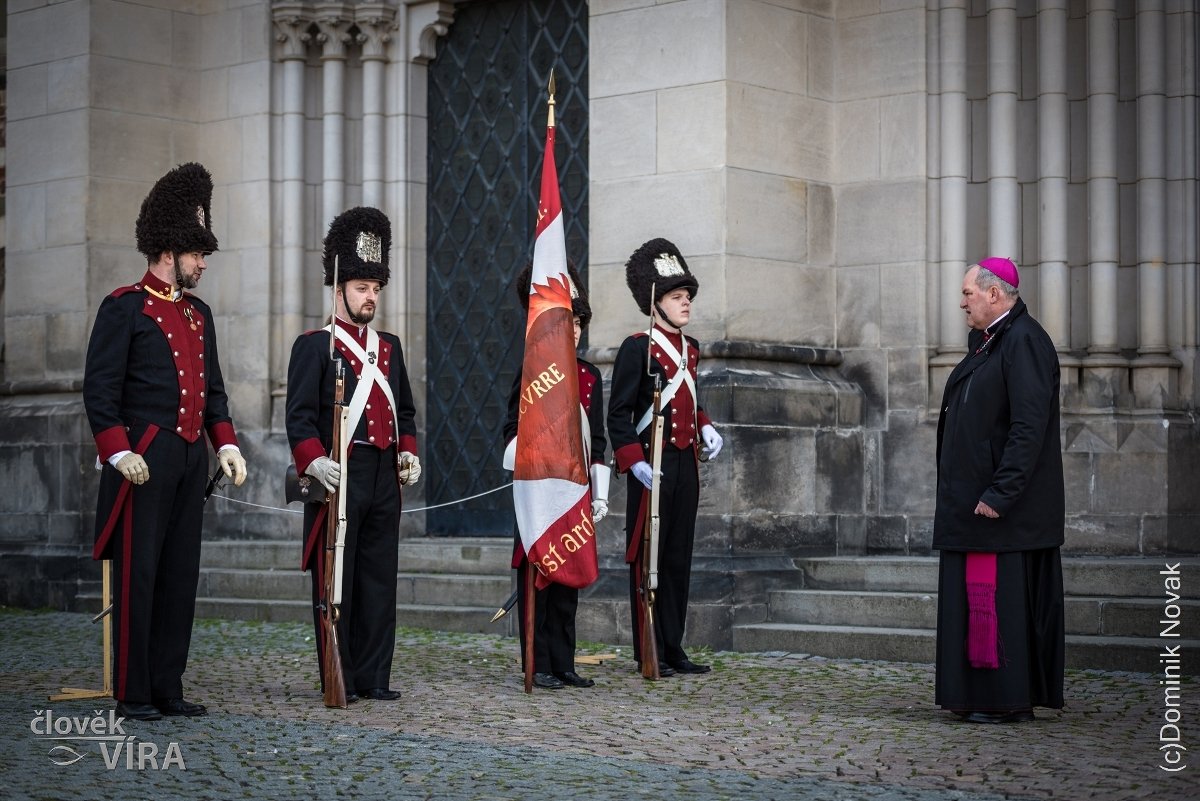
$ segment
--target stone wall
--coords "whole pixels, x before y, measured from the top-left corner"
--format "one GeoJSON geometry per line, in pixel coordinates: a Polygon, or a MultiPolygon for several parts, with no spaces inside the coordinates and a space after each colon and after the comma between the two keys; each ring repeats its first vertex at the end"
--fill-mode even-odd
{"type": "MultiPolygon", "coordinates": [[[[784,575],[791,557],[815,553],[928,553],[931,532],[935,406],[957,350],[942,343],[938,323],[958,313],[939,273],[936,11],[918,0],[591,0],[590,291],[598,315],[588,340],[601,353],[644,324],[624,283],[624,260],[643,240],[662,235],[678,243],[701,284],[690,332],[706,344],[701,397],[726,435],[726,453],[703,469],[696,597],[716,629],[734,615],[754,615],[766,584],[784,575]]],[[[216,310],[222,362],[252,478],[230,496],[267,507],[282,507],[281,475],[288,457],[279,416],[281,361],[291,340],[283,309],[281,76],[272,49],[272,3],[267,0],[79,0],[67,3],[10,0],[7,75],[7,215],[0,429],[0,556],[0,602],[60,605],[79,576],[92,576],[93,450],[77,395],[91,322],[104,294],[141,276],[144,264],[132,247],[132,222],[152,181],[182,160],[201,160],[215,176],[214,229],[222,244],[198,291],[216,310]]],[[[1191,349],[1173,353],[1186,366],[1168,387],[1177,398],[1152,409],[1133,406],[1140,390],[1120,367],[1098,387],[1071,353],[1063,354],[1069,553],[1144,554],[1200,551],[1194,483],[1200,464],[1191,349]]],[[[432,40],[452,22],[452,3],[405,0],[399,36],[407,54],[387,97],[389,119],[408,119],[394,145],[406,155],[389,160],[389,202],[402,210],[406,272],[395,281],[404,308],[387,311],[417,355],[412,373],[423,379],[423,208],[424,61],[433,56],[432,40]]],[[[306,67],[303,264],[320,235],[320,63],[315,52],[306,67]]],[[[216,499],[208,512],[206,537],[296,537],[294,517],[216,499]]],[[[985,153],[977,136],[971,152],[970,242],[983,248],[985,153]]],[[[960,4],[974,48],[985,38],[980,3],[960,4]]],[[[978,54],[970,64],[971,117],[982,127],[978,54]]],[[[309,316],[326,305],[315,282],[306,284],[296,307],[309,316]]],[[[607,564],[600,590],[620,592],[621,564],[607,564]]],[[[1036,183],[1026,181],[1024,215],[1034,231],[1036,183]]],[[[357,197],[359,174],[347,172],[347,203],[357,197]]],[[[420,515],[409,515],[404,533],[422,534],[420,515]]],[[[348,140],[358,134],[351,101],[348,140]]],[[[1183,325],[1172,301],[1172,332],[1183,325]]],[[[1124,338],[1136,327],[1123,316],[1124,338]]]]}

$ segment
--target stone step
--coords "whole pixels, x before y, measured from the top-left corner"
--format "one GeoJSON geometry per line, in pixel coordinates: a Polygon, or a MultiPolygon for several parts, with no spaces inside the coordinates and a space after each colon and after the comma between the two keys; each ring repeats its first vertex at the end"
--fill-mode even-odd
{"type": "MultiPolygon", "coordinates": [[[[502,603],[511,591],[511,576],[433,574],[404,572],[397,576],[397,603],[428,604],[454,606],[484,606],[502,603]]],[[[277,570],[233,569],[205,567],[200,570],[198,598],[241,598],[260,602],[306,600],[311,596],[311,577],[298,570],[277,570]]]]}
{"type": "MultiPolygon", "coordinates": [[[[787,590],[770,592],[768,596],[769,622],[787,623],[929,629],[936,628],[937,595],[928,593],[881,592],[861,592],[842,590],[787,590]]],[[[1151,598],[1108,598],[1067,596],[1065,606],[1066,630],[1067,634],[1137,637],[1155,637],[1163,627],[1159,622],[1163,617],[1164,600],[1151,598]]],[[[1200,600],[1178,601],[1181,624],[1173,630],[1190,639],[1200,638],[1200,600]]]]}
{"type": "Polygon", "coordinates": [[[399,557],[401,570],[417,573],[444,573],[502,576],[511,575],[511,560],[514,546],[511,538],[413,538],[400,541],[399,557]]]}
{"type": "MultiPolygon", "coordinates": [[[[869,557],[847,556],[843,557],[818,557],[796,560],[796,567],[800,571],[803,589],[811,589],[916,592],[937,593],[938,557],[873,556],[869,557]]],[[[1200,559],[1111,557],[1107,558],[1067,557],[1062,560],[1066,595],[1114,597],[1161,597],[1164,577],[1158,573],[1169,564],[1183,563],[1185,571],[1200,568],[1200,559]]]]}
{"type": "MultiPolygon", "coordinates": [[[[397,625],[404,627],[477,633],[504,633],[503,620],[494,624],[490,621],[503,598],[493,606],[438,606],[423,604],[397,604],[397,625]]],[[[312,622],[312,606],[310,600],[292,600],[278,599],[267,602],[244,598],[201,597],[196,601],[196,617],[271,622],[312,622]]],[[[79,595],[77,599],[77,611],[96,612],[100,605],[98,596],[79,595]]]]}
{"type": "MultiPolygon", "coordinates": [[[[935,631],[926,629],[775,623],[735,625],[733,635],[733,648],[739,651],[784,651],[828,657],[928,663],[935,660],[935,631]]],[[[1162,671],[1158,656],[1165,640],[1151,638],[1068,635],[1066,639],[1066,667],[1074,669],[1118,670],[1155,673],[1162,671]]],[[[1182,646],[1183,651],[1192,652],[1200,646],[1200,640],[1174,640],[1166,644],[1182,646]]]]}
{"type": "MultiPolygon", "coordinates": [[[[1161,631],[1165,630],[1164,598],[1131,598],[1075,597],[1067,596],[1065,610],[1067,634],[1125,637],[1158,638],[1161,631]]],[[[1179,625],[1168,630],[1186,639],[1200,639],[1200,599],[1175,601],[1180,610],[1179,625]]]]}
{"type": "Polygon", "coordinates": [[[786,590],[768,592],[769,622],[776,623],[855,626],[870,626],[905,629],[933,629],[936,625],[937,596],[929,593],[907,592],[861,592],[845,590],[786,590]]]}
{"type": "Polygon", "coordinates": [[[740,624],[733,628],[733,649],[737,651],[784,651],[836,658],[854,658],[876,660],[926,663],[934,661],[935,634],[929,629],[783,623],[740,624]]]}
{"type": "Polygon", "coordinates": [[[849,590],[934,593],[937,589],[937,557],[874,557],[816,557],[796,560],[803,589],[849,590]]]}
{"type": "MultiPolygon", "coordinates": [[[[504,538],[412,538],[399,541],[399,562],[401,569],[412,572],[505,575],[509,570],[513,545],[511,540],[504,538]]],[[[299,570],[301,558],[301,544],[298,537],[291,541],[261,540],[239,540],[207,541],[202,544],[201,566],[214,568],[299,570]]]]}
{"type": "Polygon", "coordinates": [[[237,540],[203,541],[201,551],[201,567],[237,569],[263,569],[299,571],[301,562],[301,544],[298,537],[290,541],[268,540],[237,540]]]}
{"type": "Polygon", "coordinates": [[[265,569],[201,567],[197,591],[198,598],[241,598],[258,601],[308,601],[311,594],[310,576],[294,565],[287,569],[265,569]]]}

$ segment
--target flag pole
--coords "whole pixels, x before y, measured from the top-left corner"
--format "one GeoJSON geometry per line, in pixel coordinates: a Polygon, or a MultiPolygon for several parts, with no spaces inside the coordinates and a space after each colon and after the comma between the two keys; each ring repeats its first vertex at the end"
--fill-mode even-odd
{"type": "MultiPolygon", "coordinates": [[[[534,643],[536,619],[536,586],[533,573],[535,568],[527,553],[527,569],[525,578],[526,604],[523,610],[525,621],[525,664],[524,687],[526,693],[532,693],[535,654],[534,643]]],[[[547,130],[553,129],[555,125],[555,85],[554,72],[552,67],[548,84],[548,102],[547,130]]]]}

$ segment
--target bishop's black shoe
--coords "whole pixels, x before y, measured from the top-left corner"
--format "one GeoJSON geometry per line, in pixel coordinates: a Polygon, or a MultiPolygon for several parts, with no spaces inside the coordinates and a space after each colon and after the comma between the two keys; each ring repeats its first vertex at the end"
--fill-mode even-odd
{"type": "Polygon", "coordinates": [[[709,665],[705,665],[694,663],[686,659],[671,663],[671,667],[677,672],[683,674],[701,674],[710,672],[711,668],[709,665]]]}
{"type": "Polygon", "coordinates": [[[385,688],[371,688],[363,692],[362,696],[369,699],[389,701],[401,698],[401,692],[385,688]]]}
{"type": "Polygon", "coordinates": [[[143,703],[129,703],[122,701],[117,701],[115,711],[116,715],[130,720],[151,721],[162,719],[163,715],[155,705],[143,703]]]}
{"type": "Polygon", "coordinates": [[[587,688],[595,685],[594,680],[582,677],[573,671],[567,671],[565,672],[555,672],[554,676],[558,678],[563,684],[580,688],[587,688]]]}
{"type": "Polygon", "coordinates": [[[977,711],[966,714],[963,719],[972,723],[995,724],[1026,722],[1033,721],[1035,717],[1031,709],[1003,712],[985,712],[977,711]]]}
{"type": "Polygon", "coordinates": [[[164,716],[176,716],[193,717],[206,715],[208,711],[204,705],[192,703],[180,698],[156,700],[154,704],[164,716]]]}

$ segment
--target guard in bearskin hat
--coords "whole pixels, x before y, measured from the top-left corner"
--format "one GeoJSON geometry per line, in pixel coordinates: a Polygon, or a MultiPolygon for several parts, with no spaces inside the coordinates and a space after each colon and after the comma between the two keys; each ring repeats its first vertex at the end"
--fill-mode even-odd
{"type": "MultiPolygon", "coordinates": [[[[575,621],[578,602],[578,589],[552,581],[545,589],[535,590],[534,652],[535,656],[534,685],[542,688],[559,689],[567,685],[582,688],[594,686],[594,680],[579,676],[575,670],[575,621]]],[[[607,442],[604,431],[603,382],[599,368],[587,361],[577,357],[581,413],[586,422],[585,452],[590,453],[589,469],[593,519],[597,525],[608,512],[608,494],[611,470],[605,462],[607,442]]],[[[573,263],[568,259],[568,274],[571,290],[575,345],[578,349],[582,333],[593,317],[585,289],[573,263]]],[[[504,468],[511,470],[515,464],[516,440],[520,410],[521,374],[518,370],[509,398],[508,414],[503,431],[507,445],[504,458],[504,468]]],[[[518,598],[522,611],[525,607],[526,570],[530,569],[518,530],[514,531],[515,541],[512,567],[518,570],[518,598]]],[[[532,269],[530,264],[518,275],[515,285],[522,308],[528,310],[532,269]]],[[[518,614],[523,657],[525,652],[525,613],[518,614]]],[[[519,334],[524,335],[524,317],[519,334]]]]}
{"type": "Polygon", "coordinates": [[[608,428],[618,470],[627,473],[627,561],[631,563],[630,580],[635,658],[640,659],[638,587],[640,583],[638,560],[649,489],[652,483],[650,423],[655,381],[647,372],[649,350],[649,369],[661,377],[661,404],[665,419],[661,480],[658,579],[654,608],[654,625],[660,676],[709,672],[709,666],[693,663],[682,647],[688,602],[692,554],[699,493],[698,461],[716,459],[723,441],[698,401],[696,388],[699,342],[683,334],[699,284],[676,245],[665,239],[652,239],[638,248],[626,263],[626,281],[640,310],[654,320],[649,332],[642,330],[624,339],[614,363],[608,419],[608,428]]]}
{"type": "Polygon", "coordinates": [[[104,299],[97,314],[86,354],[83,401],[102,467],[98,497],[94,558],[112,560],[114,576],[113,621],[115,638],[112,682],[119,716],[141,720],[206,714],[205,706],[183,700],[182,676],[188,657],[198,579],[202,520],[208,464],[206,435],[224,474],[240,486],[246,476],[246,464],[239,450],[221,373],[212,312],[207,304],[187,291],[197,286],[218,243],[211,229],[212,178],[201,164],[187,163],[162,176],[145,199],[136,222],[136,246],[149,262],[146,274],[137,283],[117,289],[104,299]]]}
{"type": "MultiPolygon", "coordinates": [[[[395,638],[398,535],[401,506],[401,486],[415,486],[422,472],[417,450],[414,402],[399,338],[371,327],[383,289],[390,277],[391,226],[387,217],[376,208],[356,207],[333,219],[324,241],[323,268],[325,286],[334,286],[335,315],[330,325],[300,335],[293,345],[288,369],[286,428],[296,470],[334,491],[346,481],[347,529],[338,635],[347,699],[397,700],[401,694],[389,687],[395,638]],[[339,463],[330,457],[333,437],[335,366],[330,354],[330,336],[345,369],[345,401],[350,405],[348,475],[343,477],[339,463]]],[[[317,603],[323,595],[321,542],[327,503],[305,504],[302,568],[311,570],[319,673],[322,630],[317,603]]]]}

